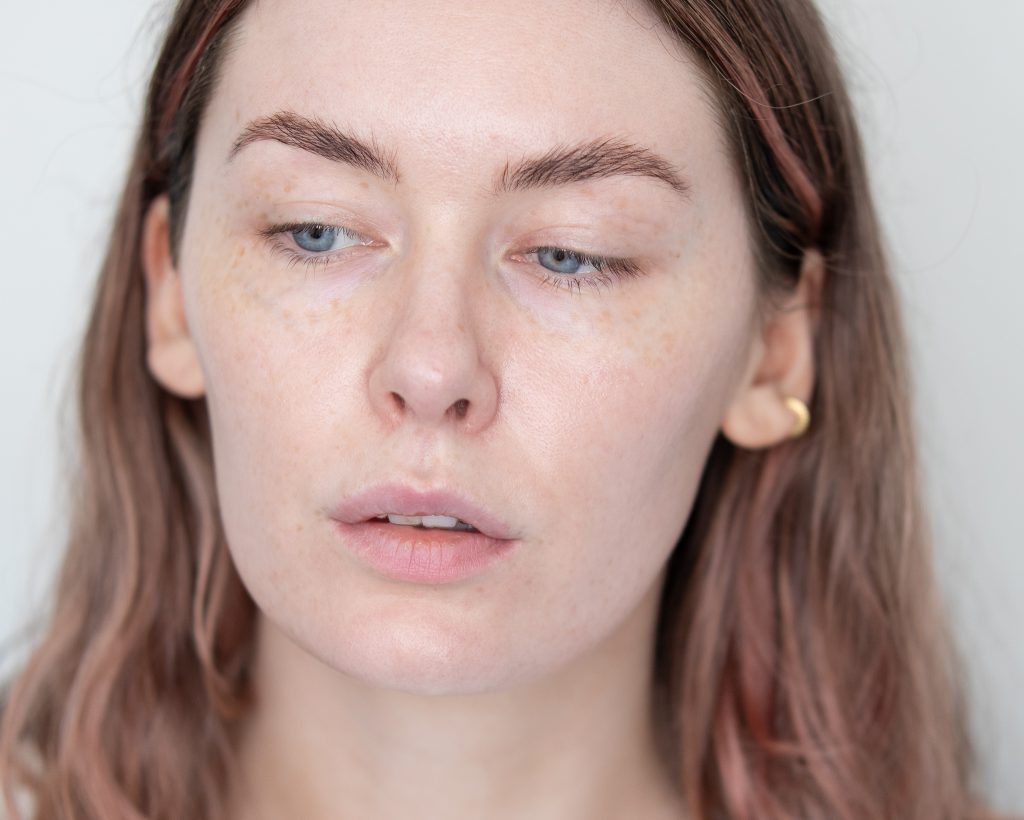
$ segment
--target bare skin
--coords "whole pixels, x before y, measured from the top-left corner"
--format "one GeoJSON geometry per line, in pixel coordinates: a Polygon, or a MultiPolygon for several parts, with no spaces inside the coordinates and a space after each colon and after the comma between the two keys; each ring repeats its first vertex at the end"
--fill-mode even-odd
{"type": "Polygon", "coordinates": [[[232,817],[383,820],[679,818],[683,803],[655,749],[649,695],[653,641],[666,562],[689,514],[707,455],[719,430],[741,447],[767,447],[786,439],[795,421],[783,398],[810,398],[814,301],[820,282],[820,261],[809,255],[800,286],[779,312],[760,322],[741,183],[694,65],[640,4],[540,0],[404,3],[345,0],[265,0],[247,10],[200,130],[192,195],[177,266],[169,253],[166,199],[157,200],[147,217],[144,249],[150,370],[168,390],[208,401],[222,514],[231,555],[259,610],[256,712],[238,738],[242,778],[234,790],[232,817]],[[381,578],[350,557],[327,513],[343,497],[382,480],[462,490],[513,525],[520,541],[514,553],[468,582],[423,586],[381,578]],[[647,150],[675,172],[686,191],[638,169],[500,191],[503,168],[557,148],[606,139],[647,150]],[[255,138],[230,156],[245,127],[280,111],[316,119],[379,146],[394,174],[329,159],[277,139],[255,138]],[[538,247],[629,259],[640,275],[604,278],[589,264],[538,247]],[[346,227],[326,252],[301,246],[314,235],[296,223],[346,227]]]}

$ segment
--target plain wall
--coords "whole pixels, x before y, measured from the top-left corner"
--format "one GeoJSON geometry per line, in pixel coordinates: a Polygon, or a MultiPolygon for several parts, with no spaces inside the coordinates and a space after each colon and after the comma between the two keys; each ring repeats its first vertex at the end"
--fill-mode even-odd
{"type": "MultiPolygon", "coordinates": [[[[875,188],[911,335],[920,446],[944,592],[967,660],[975,731],[988,793],[1003,810],[1024,811],[1024,532],[1020,512],[1024,502],[1024,247],[1022,243],[1024,114],[1019,82],[1024,76],[1019,37],[1024,27],[1024,4],[1016,0],[823,0],[859,106],[875,188]]],[[[3,369],[0,450],[0,518],[6,526],[0,560],[0,639],[9,640],[32,612],[39,611],[60,549],[65,513],[55,489],[65,382],[71,368],[142,100],[153,44],[168,9],[140,0],[105,0],[102,6],[70,0],[0,6],[0,247],[4,260],[0,289],[0,347],[3,369]]],[[[9,672],[20,655],[3,647],[0,673],[9,672]]]]}

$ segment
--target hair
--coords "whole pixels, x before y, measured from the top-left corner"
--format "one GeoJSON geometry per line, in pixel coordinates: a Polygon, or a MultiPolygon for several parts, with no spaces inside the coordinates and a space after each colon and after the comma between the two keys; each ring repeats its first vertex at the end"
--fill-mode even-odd
{"type": "MultiPolygon", "coordinates": [[[[796,818],[946,820],[985,816],[975,793],[961,667],[933,580],[930,538],[919,494],[904,332],[871,198],[861,143],[835,54],[812,0],[647,0],[666,29],[695,56],[746,190],[752,243],[762,294],[785,293],[796,285],[805,251],[820,251],[826,265],[814,349],[816,382],[809,406],[815,421],[804,436],[765,450],[742,450],[720,435],[712,446],[691,515],[669,562],[658,625],[654,695],[663,754],[694,820],[778,820],[796,818]]],[[[156,818],[210,820],[223,815],[233,764],[232,734],[254,705],[250,674],[257,609],[230,560],[218,511],[206,401],[178,397],[161,388],[147,369],[140,236],[144,213],[158,195],[169,194],[173,249],[180,243],[201,119],[248,0],[179,0],[150,81],[144,115],[106,252],[77,368],[78,448],[68,540],[45,633],[4,691],[0,732],[0,781],[13,818],[15,784],[28,790],[39,818],[156,818]],[[33,748],[41,765],[30,767],[20,754],[33,748]]]]}

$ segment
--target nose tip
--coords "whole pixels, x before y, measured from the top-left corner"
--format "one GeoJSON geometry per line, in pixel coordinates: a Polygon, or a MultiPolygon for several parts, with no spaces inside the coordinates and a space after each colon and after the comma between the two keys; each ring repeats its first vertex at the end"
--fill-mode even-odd
{"type": "Polygon", "coordinates": [[[489,424],[496,410],[498,389],[495,374],[482,358],[478,336],[468,323],[452,321],[451,315],[438,317],[435,304],[433,316],[425,316],[423,310],[415,309],[396,325],[385,342],[383,354],[371,373],[369,386],[371,402],[389,426],[413,423],[430,426],[456,423],[466,429],[479,429],[489,424]]]}

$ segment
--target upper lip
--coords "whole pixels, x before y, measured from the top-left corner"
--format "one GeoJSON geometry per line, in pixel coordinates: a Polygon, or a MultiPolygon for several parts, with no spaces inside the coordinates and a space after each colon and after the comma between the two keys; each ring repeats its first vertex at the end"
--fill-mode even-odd
{"type": "Polygon", "coordinates": [[[455,517],[472,526],[489,537],[508,540],[515,537],[511,527],[476,502],[461,493],[443,489],[418,490],[406,485],[392,483],[375,486],[345,498],[334,508],[331,517],[343,523],[352,524],[361,523],[384,514],[393,514],[406,516],[425,515],[443,515],[455,517]]]}

